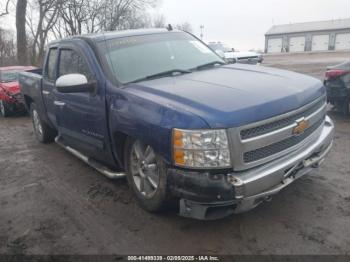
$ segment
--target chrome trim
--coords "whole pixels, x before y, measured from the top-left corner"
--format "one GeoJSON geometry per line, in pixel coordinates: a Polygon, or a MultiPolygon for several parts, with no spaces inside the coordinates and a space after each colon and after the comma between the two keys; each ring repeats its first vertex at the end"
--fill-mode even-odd
{"type": "Polygon", "coordinates": [[[241,139],[241,131],[252,128],[275,122],[292,116],[298,114],[311,108],[321,101],[325,100],[325,104],[312,113],[303,117],[310,122],[310,127],[322,119],[326,114],[327,105],[325,95],[316,100],[296,110],[272,118],[235,128],[230,128],[228,131],[228,136],[231,150],[231,160],[234,170],[237,171],[245,170],[271,161],[286,154],[315,141],[320,134],[323,127],[324,123],[315,131],[301,142],[289,148],[273,155],[259,160],[247,163],[244,160],[244,154],[247,152],[262,148],[284,140],[293,137],[293,130],[297,125],[297,123],[292,124],[274,131],[254,137],[246,139],[241,139]]]}
{"type": "Polygon", "coordinates": [[[65,103],[60,101],[54,101],[54,105],[62,107],[65,106],[65,103]]]}
{"type": "Polygon", "coordinates": [[[94,160],[84,155],[78,151],[66,145],[65,145],[60,136],[55,137],[55,141],[58,145],[62,147],[67,151],[96,170],[105,176],[110,179],[118,179],[126,177],[126,173],[124,172],[115,172],[106,167],[94,160]]]}
{"type": "Polygon", "coordinates": [[[283,181],[286,177],[286,173],[291,176],[290,171],[297,165],[302,166],[301,170],[311,169],[318,166],[316,164],[321,163],[330,151],[332,147],[334,134],[334,127],[333,123],[329,117],[326,117],[325,123],[320,131],[320,133],[314,141],[305,145],[292,153],[261,166],[245,171],[232,173],[231,176],[238,178],[243,185],[244,189],[244,198],[256,195],[269,189],[283,181]]]}
{"type": "MultiPolygon", "coordinates": [[[[246,139],[247,140],[242,140],[243,150],[246,151],[244,152],[253,150],[270,145],[294,136],[293,133],[293,129],[298,126],[296,122],[293,124],[278,130],[273,131],[273,132],[252,138],[246,139]]],[[[305,117],[305,120],[309,121],[310,127],[317,123],[320,119],[325,117],[327,105],[326,107],[326,103],[324,106],[311,115],[305,117]]]]}
{"type": "Polygon", "coordinates": [[[239,131],[256,127],[273,122],[292,116],[308,109],[312,107],[324,99],[326,104],[326,95],[324,95],[312,102],[302,107],[292,111],[288,112],[284,114],[280,115],[267,119],[256,122],[239,127],[239,131]]]}

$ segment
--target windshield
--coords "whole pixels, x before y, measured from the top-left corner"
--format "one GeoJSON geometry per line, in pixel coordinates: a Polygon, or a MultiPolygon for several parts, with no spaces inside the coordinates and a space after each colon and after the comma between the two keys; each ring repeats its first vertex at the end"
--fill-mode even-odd
{"type": "Polygon", "coordinates": [[[107,62],[109,69],[115,76],[118,81],[124,84],[128,83],[157,74],[170,71],[178,71],[193,70],[199,66],[217,61],[222,62],[224,61],[210,50],[207,46],[190,35],[185,33],[179,32],[180,33],[156,34],[129,37],[107,40],[107,48],[101,44],[99,48],[107,62]]]}
{"type": "Polygon", "coordinates": [[[211,48],[215,51],[219,50],[225,52],[233,52],[233,49],[226,45],[222,43],[211,43],[209,44],[210,48],[211,48]]]}
{"type": "Polygon", "coordinates": [[[9,82],[13,82],[18,80],[18,71],[4,71],[0,72],[0,81],[3,83],[9,82]]]}

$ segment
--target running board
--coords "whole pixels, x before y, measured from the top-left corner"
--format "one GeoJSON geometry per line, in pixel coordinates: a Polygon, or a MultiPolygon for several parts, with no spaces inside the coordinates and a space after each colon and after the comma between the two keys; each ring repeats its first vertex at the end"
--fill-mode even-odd
{"type": "Polygon", "coordinates": [[[94,160],[84,155],[78,151],[70,147],[65,145],[59,135],[55,138],[55,142],[69,152],[99,172],[110,179],[118,179],[126,177],[126,173],[120,172],[115,172],[106,167],[94,160]]]}

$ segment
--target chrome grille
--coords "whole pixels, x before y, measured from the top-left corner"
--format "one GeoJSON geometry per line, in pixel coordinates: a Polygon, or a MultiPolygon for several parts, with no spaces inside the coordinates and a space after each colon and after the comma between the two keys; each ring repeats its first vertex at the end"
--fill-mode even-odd
{"type": "Polygon", "coordinates": [[[269,123],[264,124],[256,127],[245,129],[240,132],[241,138],[242,139],[247,139],[269,133],[287,126],[292,124],[297,120],[305,116],[311,115],[312,113],[316,112],[319,108],[323,106],[326,101],[326,97],[315,104],[308,108],[302,111],[295,114],[279,120],[269,123]]]}
{"type": "Polygon", "coordinates": [[[326,97],[322,96],[311,103],[291,112],[244,126],[229,129],[229,133],[231,146],[231,160],[235,170],[240,171],[248,169],[274,160],[289,153],[309,146],[309,144],[316,140],[325,119],[327,106],[326,101],[326,97]],[[308,123],[309,127],[302,134],[298,135],[294,134],[295,129],[302,120],[308,123]]]}
{"type": "Polygon", "coordinates": [[[323,122],[325,118],[325,114],[324,117],[315,124],[309,128],[302,134],[298,136],[293,136],[279,142],[254,150],[244,153],[244,162],[248,163],[251,162],[259,160],[270,156],[283,151],[287,149],[296,145],[301,142],[315,131],[323,122]]]}

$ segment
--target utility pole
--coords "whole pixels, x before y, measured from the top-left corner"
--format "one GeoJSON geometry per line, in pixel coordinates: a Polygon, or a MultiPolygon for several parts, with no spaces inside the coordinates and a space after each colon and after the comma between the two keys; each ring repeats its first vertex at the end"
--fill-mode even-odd
{"type": "Polygon", "coordinates": [[[204,36],[204,34],[203,36],[204,30],[204,25],[200,25],[201,34],[200,35],[202,41],[204,36]]]}

